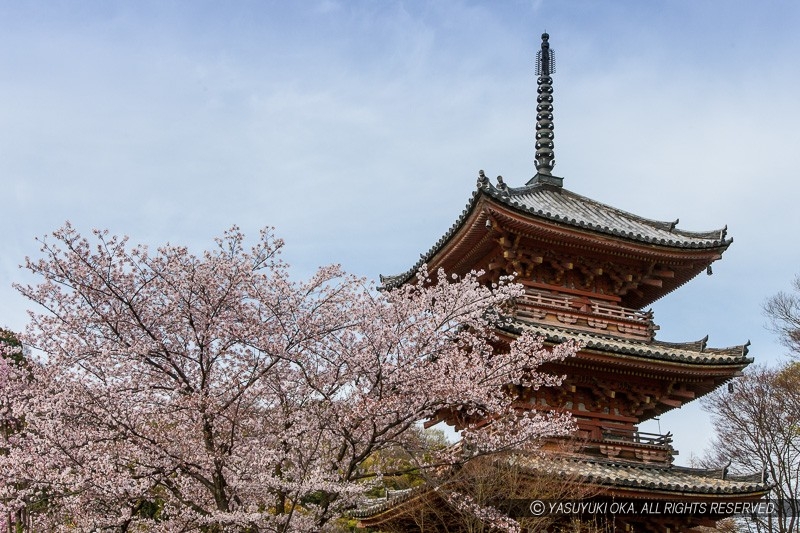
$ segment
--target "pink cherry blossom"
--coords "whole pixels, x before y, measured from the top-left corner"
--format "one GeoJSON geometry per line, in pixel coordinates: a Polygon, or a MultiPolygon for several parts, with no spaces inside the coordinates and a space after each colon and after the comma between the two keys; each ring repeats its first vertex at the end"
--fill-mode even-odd
{"type": "Polygon", "coordinates": [[[523,336],[506,351],[497,351],[496,329],[521,288],[506,280],[493,289],[482,286],[476,273],[456,281],[421,270],[416,283],[387,292],[334,266],[323,267],[307,281],[294,281],[279,254],[282,244],[268,228],[248,250],[242,232],[234,227],[217,240],[215,248],[198,256],[181,246],[166,245],[154,251],[101,231],[86,239],[68,224],[42,241],[42,259],[28,259],[25,266],[42,281],[17,289],[39,307],[22,339],[32,353],[25,373],[0,368],[4,416],[24,421],[19,431],[4,435],[0,457],[0,513],[9,514],[26,507],[35,530],[262,531],[325,531],[358,502],[369,483],[364,481],[363,462],[374,453],[403,444],[420,424],[445,412],[464,417],[464,441],[481,453],[523,445],[546,435],[565,435],[572,428],[567,417],[516,412],[504,385],[542,386],[559,382],[534,370],[544,362],[573,355],[575,345],[546,350],[539,340],[523,336]]]}

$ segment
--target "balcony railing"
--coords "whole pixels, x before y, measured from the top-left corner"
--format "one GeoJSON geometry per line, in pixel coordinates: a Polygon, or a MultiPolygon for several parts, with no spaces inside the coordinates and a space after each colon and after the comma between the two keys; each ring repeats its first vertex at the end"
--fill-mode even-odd
{"type": "Polygon", "coordinates": [[[528,288],[525,294],[518,301],[518,315],[544,321],[553,320],[564,324],[591,330],[607,330],[612,325],[618,333],[638,337],[651,339],[658,327],[654,324],[652,311],[642,311],[586,298],[550,293],[528,288]]]}
{"type": "Polygon", "coordinates": [[[607,428],[603,428],[602,433],[603,441],[625,443],[650,446],[654,446],[672,449],[672,434],[668,432],[667,434],[659,434],[636,431],[631,431],[607,428]]]}

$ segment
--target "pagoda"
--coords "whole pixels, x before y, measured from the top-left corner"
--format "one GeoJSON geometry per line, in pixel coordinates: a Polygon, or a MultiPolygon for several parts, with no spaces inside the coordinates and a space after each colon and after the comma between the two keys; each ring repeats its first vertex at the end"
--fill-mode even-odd
{"type": "MultiPolygon", "coordinates": [[[[707,394],[733,379],[751,362],[747,344],[724,348],[709,347],[706,339],[677,343],[657,341],[653,312],[646,307],[712,267],[732,243],[725,228],[698,232],[678,229],[678,221],[654,221],[578,195],[564,187],[563,179],[554,175],[553,79],[555,60],[545,32],[537,59],[538,90],[536,132],[535,175],[521,187],[510,187],[499,175],[494,183],[480,170],[476,187],[463,212],[440,240],[403,274],[381,279],[389,287],[411,282],[420,266],[459,275],[483,270],[485,283],[497,282],[501,276],[512,275],[526,288],[511,325],[499,332],[507,343],[524,331],[533,331],[552,345],[571,339],[583,346],[576,356],[540,369],[566,377],[559,388],[519,391],[518,406],[523,409],[570,411],[578,428],[570,451],[554,451],[550,460],[564,476],[596,488],[596,497],[670,501],[750,501],[760,499],[770,488],[762,473],[739,477],[728,475],[726,468],[714,470],[675,466],[671,435],[639,432],[639,425],[707,394]]],[[[614,521],[620,531],[678,532],[713,524],[725,514],[622,516],[614,521]]],[[[378,504],[357,513],[365,526],[379,527],[399,519],[415,498],[426,498],[424,490],[378,504]]],[[[538,469],[535,459],[530,462],[531,473],[538,469]]]]}

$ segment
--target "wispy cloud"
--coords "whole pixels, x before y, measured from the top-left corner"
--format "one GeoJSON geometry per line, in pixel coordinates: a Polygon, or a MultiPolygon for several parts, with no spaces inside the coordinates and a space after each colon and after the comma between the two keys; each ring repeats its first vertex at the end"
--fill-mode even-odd
{"type": "Polygon", "coordinates": [[[518,186],[532,175],[535,86],[533,60],[541,30],[548,30],[558,58],[555,99],[557,172],[574,191],[652,218],[681,219],[681,228],[708,229],[727,224],[736,241],[711,278],[702,277],[656,304],[663,339],[686,340],[711,334],[712,344],[735,344],[752,337],[757,358],[772,358],[782,351],[761,328],[758,307],[763,298],[787,284],[800,263],[794,230],[799,226],[796,133],[800,107],[794,94],[800,75],[792,66],[800,53],[799,8],[790,3],[754,11],[749,2],[473,2],[450,0],[441,2],[249,2],[235,3],[88,2],[75,9],[57,3],[0,5],[0,164],[4,201],[0,216],[0,323],[19,329],[25,322],[25,305],[9,286],[24,275],[15,266],[37,250],[33,239],[70,219],[80,228],[105,227],[154,244],[168,240],[202,246],[235,221],[251,234],[270,223],[288,240],[287,256],[303,273],[332,260],[368,277],[405,270],[449,227],[468,200],[479,168],[518,186]]]}

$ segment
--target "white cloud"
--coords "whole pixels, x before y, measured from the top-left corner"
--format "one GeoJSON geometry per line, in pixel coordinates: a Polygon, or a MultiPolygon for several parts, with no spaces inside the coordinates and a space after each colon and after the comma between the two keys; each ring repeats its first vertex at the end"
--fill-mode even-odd
{"type": "Polygon", "coordinates": [[[332,260],[368,277],[405,270],[443,234],[468,201],[478,169],[520,185],[532,175],[535,86],[533,59],[541,30],[548,30],[558,58],[555,99],[557,172],[574,191],[648,217],[681,220],[681,228],[708,229],[728,224],[735,243],[710,278],[702,277],[656,304],[664,339],[687,340],[711,334],[712,344],[734,344],[753,337],[755,354],[763,361],[783,352],[762,329],[758,306],[765,296],[787,285],[800,264],[794,231],[799,225],[796,132],[800,109],[794,93],[800,79],[791,67],[800,50],[797,6],[787,5],[753,13],[750,3],[530,2],[320,2],[309,6],[284,3],[197,4],[107,3],[83,10],[6,4],[0,7],[0,69],[7,74],[0,83],[0,182],[5,202],[0,214],[0,323],[21,329],[26,305],[8,286],[24,276],[15,266],[38,249],[33,239],[70,219],[80,228],[103,227],[155,244],[168,240],[201,247],[235,222],[251,234],[271,223],[288,242],[287,255],[302,274],[332,260]]]}

